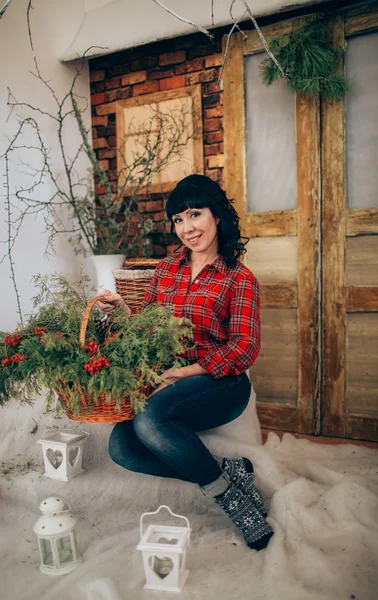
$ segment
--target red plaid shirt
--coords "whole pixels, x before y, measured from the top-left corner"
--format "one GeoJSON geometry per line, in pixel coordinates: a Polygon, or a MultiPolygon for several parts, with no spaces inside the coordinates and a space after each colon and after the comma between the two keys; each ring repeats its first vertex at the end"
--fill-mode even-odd
{"type": "Polygon", "coordinates": [[[214,263],[208,265],[199,273],[194,281],[190,284],[191,272],[188,257],[188,250],[184,249],[180,255],[167,257],[158,264],[150,285],[144,297],[141,309],[154,302],[174,307],[174,314],[179,317],[187,317],[194,325],[194,334],[195,347],[186,351],[184,356],[191,362],[197,362],[215,378],[243,373],[251,366],[258,356],[260,347],[260,302],[258,282],[250,270],[239,262],[232,268],[228,267],[223,257],[219,256],[214,263]]]}

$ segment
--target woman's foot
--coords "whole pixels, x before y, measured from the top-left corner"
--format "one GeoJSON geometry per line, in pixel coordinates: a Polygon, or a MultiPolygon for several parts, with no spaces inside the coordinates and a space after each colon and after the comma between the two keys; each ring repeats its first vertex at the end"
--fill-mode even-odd
{"type": "Polygon", "coordinates": [[[231,481],[232,481],[248,496],[252,499],[255,504],[257,509],[264,518],[267,514],[263,500],[259,494],[254,484],[254,472],[252,463],[249,459],[242,457],[233,459],[227,458],[224,459],[222,465],[223,470],[227,473],[231,481]]]}
{"type": "Polygon", "coordinates": [[[253,549],[258,550],[264,549],[268,544],[271,537],[275,533],[265,519],[257,509],[252,499],[247,496],[232,480],[227,490],[214,498],[215,502],[220,506],[242,533],[248,546],[253,549]]]}

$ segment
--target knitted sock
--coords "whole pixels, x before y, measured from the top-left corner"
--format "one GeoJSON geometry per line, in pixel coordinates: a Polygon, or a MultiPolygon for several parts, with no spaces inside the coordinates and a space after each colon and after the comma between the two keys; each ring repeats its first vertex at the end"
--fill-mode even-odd
{"type": "Polygon", "coordinates": [[[227,458],[223,459],[222,466],[223,470],[227,473],[231,480],[248,496],[252,499],[261,515],[266,518],[267,514],[263,500],[259,494],[254,484],[254,472],[252,462],[246,458],[241,457],[232,459],[227,458]]]}
{"type": "Polygon", "coordinates": [[[228,489],[220,495],[214,498],[215,502],[220,506],[242,533],[248,546],[253,549],[258,550],[264,549],[268,544],[270,539],[274,533],[274,531],[258,511],[251,498],[246,495],[232,480],[228,489]]]}

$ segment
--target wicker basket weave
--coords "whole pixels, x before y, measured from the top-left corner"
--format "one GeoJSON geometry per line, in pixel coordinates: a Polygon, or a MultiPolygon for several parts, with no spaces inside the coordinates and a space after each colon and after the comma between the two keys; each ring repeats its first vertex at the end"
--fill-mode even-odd
{"type": "MultiPolygon", "coordinates": [[[[67,415],[70,419],[82,422],[107,422],[114,423],[134,419],[134,412],[130,404],[129,399],[125,394],[123,398],[107,402],[105,394],[100,396],[95,403],[89,394],[79,385],[72,385],[62,382],[62,388],[57,393],[67,415]],[[82,406],[81,414],[75,416],[70,408],[70,401],[73,391],[79,392],[82,406]]],[[[102,296],[96,296],[90,300],[84,312],[80,332],[80,345],[84,348],[86,344],[86,332],[90,314],[93,308],[98,301],[102,299],[102,296]]],[[[149,386],[138,389],[147,397],[151,393],[152,388],[149,386]]]]}
{"type": "Polygon", "coordinates": [[[113,270],[113,275],[115,279],[117,293],[119,293],[126,303],[132,310],[136,310],[140,305],[152,278],[157,265],[159,261],[158,259],[146,259],[141,258],[137,259],[127,259],[124,264],[124,268],[113,270]]]}

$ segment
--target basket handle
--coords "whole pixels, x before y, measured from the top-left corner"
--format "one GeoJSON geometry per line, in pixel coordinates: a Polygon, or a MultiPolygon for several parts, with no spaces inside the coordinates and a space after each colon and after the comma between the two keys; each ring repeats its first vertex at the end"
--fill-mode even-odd
{"type": "Polygon", "coordinates": [[[185,516],[174,513],[172,511],[167,505],[161,505],[156,511],[150,512],[146,512],[141,516],[140,521],[140,535],[142,539],[144,531],[143,528],[143,520],[145,516],[152,515],[159,513],[162,508],[163,508],[167,509],[172,516],[177,517],[182,519],[186,522],[188,530],[188,538],[190,542],[190,525],[188,520],[185,516]]]}
{"type": "Polygon", "coordinates": [[[99,295],[92,298],[88,303],[83,315],[80,331],[79,341],[82,348],[86,347],[85,346],[86,338],[86,333],[90,314],[93,308],[97,302],[104,299],[104,295],[99,295]]]}

